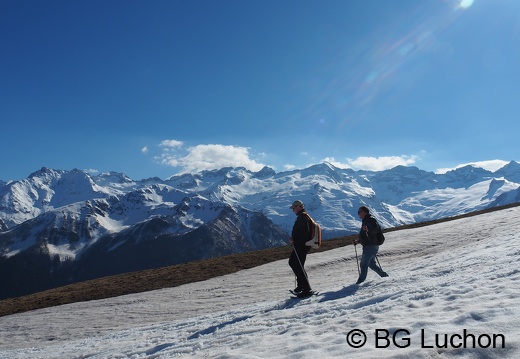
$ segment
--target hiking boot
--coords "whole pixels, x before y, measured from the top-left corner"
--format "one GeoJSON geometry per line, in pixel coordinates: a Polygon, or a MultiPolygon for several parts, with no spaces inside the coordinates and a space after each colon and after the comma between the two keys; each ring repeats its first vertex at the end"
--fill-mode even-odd
{"type": "Polygon", "coordinates": [[[364,280],[358,279],[355,284],[360,284],[364,282],[364,280]]]}
{"type": "Polygon", "coordinates": [[[312,290],[308,289],[309,290],[304,290],[302,291],[298,294],[297,295],[298,298],[306,298],[311,296],[315,293],[312,290]]]}
{"type": "Polygon", "coordinates": [[[304,290],[300,287],[297,287],[292,291],[296,294],[298,294],[302,292],[304,290]]]}
{"type": "Polygon", "coordinates": [[[389,277],[389,275],[385,272],[384,272],[379,276],[384,277],[389,277]]]}

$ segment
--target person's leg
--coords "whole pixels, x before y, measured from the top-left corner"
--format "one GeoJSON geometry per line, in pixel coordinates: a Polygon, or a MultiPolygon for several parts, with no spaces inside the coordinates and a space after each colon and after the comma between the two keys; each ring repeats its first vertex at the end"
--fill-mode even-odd
{"type": "Polygon", "coordinates": [[[305,247],[297,249],[296,254],[298,255],[297,260],[299,259],[298,265],[299,271],[299,273],[297,277],[298,279],[298,284],[302,289],[303,292],[307,292],[311,291],[310,283],[309,282],[304,268],[306,260],[307,253],[310,251],[310,247],[305,246],[305,247]]]}
{"type": "Polygon", "coordinates": [[[359,277],[356,283],[357,284],[363,283],[367,277],[369,267],[372,268],[372,264],[376,259],[377,250],[377,246],[363,246],[363,254],[361,254],[361,260],[359,263],[359,277]]]}
{"type": "Polygon", "coordinates": [[[304,271],[304,265],[306,260],[307,250],[300,250],[296,251],[294,247],[289,260],[289,264],[293,271],[297,279],[297,288],[299,288],[303,291],[310,291],[310,285],[307,279],[306,274],[304,271]]]}
{"type": "Polygon", "coordinates": [[[373,246],[374,250],[373,251],[373,255],[369,263],[369,268],[370,268],[378,274],[379,276],[384,277],[388,277],[388,274],[382,270],[382,269],[376,262],[376,257],[378,252],[379,246],[373,246]]]}
{"type": "Polygon", "coordinates": [[[357,281],[356,284],[359,284],[365,281],[366,279],[371,258],[371,253],[370,246],[364,246],[362,252],[362,254],[360,262],[360,273],[357,281]]]}

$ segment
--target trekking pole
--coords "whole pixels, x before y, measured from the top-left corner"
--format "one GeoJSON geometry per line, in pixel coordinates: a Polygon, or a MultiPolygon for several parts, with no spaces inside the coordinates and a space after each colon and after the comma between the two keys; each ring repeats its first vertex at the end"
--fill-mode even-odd
{"type": "Polygon", "coordinates": [[[358,275],[360,275],[360,269],[358,256],[357,251],[357,244],[354,244],[356,259],[358,271],[358,275]]]}
{"type": "Polygon", "coordinates": [[[308,276],[301,262],[297,252],[295,248],[293,247],[294,252],[297,258],[301,268],[310,287],[310,282],[308,278],[308,276]]]}
{"type": "Polygon", "coordinates": [[[375,257],[378,264],[381,269],[382,270],[383,270],[381,265],[380,264],[379,259],[378,261],[378,256],[376,255],[375,257]]]}

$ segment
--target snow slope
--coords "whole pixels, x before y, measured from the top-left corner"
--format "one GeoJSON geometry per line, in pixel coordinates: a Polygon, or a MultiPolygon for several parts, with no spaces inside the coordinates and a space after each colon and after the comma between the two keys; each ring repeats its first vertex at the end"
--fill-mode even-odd
{"type": "Polygon", "coordinates": [[[313,287],[321,292],[319,296],[303,300],[290,299],[287,290],[294,286],[294,278],[285,260],[205,281],[172,288],[102,300],[72,304],[4,317],[0,317],[0,358],[170,358],[174,357],[247,358],[480,358],[520,358],[520,206],[503,210],[425,227],[386,233],[387,241],[381,249],[380,263],[391,277],[380,278],[370,271],[367,281],[359,286],[351,285],[358,278],[354,246],[309,255],[306,267],[313,287]],[[354,330],[366,332],[366,344],[360,348],[352,347],[362,339],[361,333],[354,330]]]}

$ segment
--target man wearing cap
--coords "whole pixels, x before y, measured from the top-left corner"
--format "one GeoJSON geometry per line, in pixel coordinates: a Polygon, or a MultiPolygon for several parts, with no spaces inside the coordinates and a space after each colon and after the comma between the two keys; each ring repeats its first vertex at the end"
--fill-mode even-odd
{"type": "Polygon", "coordinates": [[[297,287],[293,290],[299,296],[304,297],[310,295],[312,292],[304,266],[307,254],[311,248],[305,244],[307,241],[311,240],[312,235],[311,228],[311,223],[309,218],[305,211],[303,202],[296,199],[290,207],[297,217],[295,221],[289,241],[293,248],[289,260],[289,265],[295,274],[297,282],[297,287]]]}

